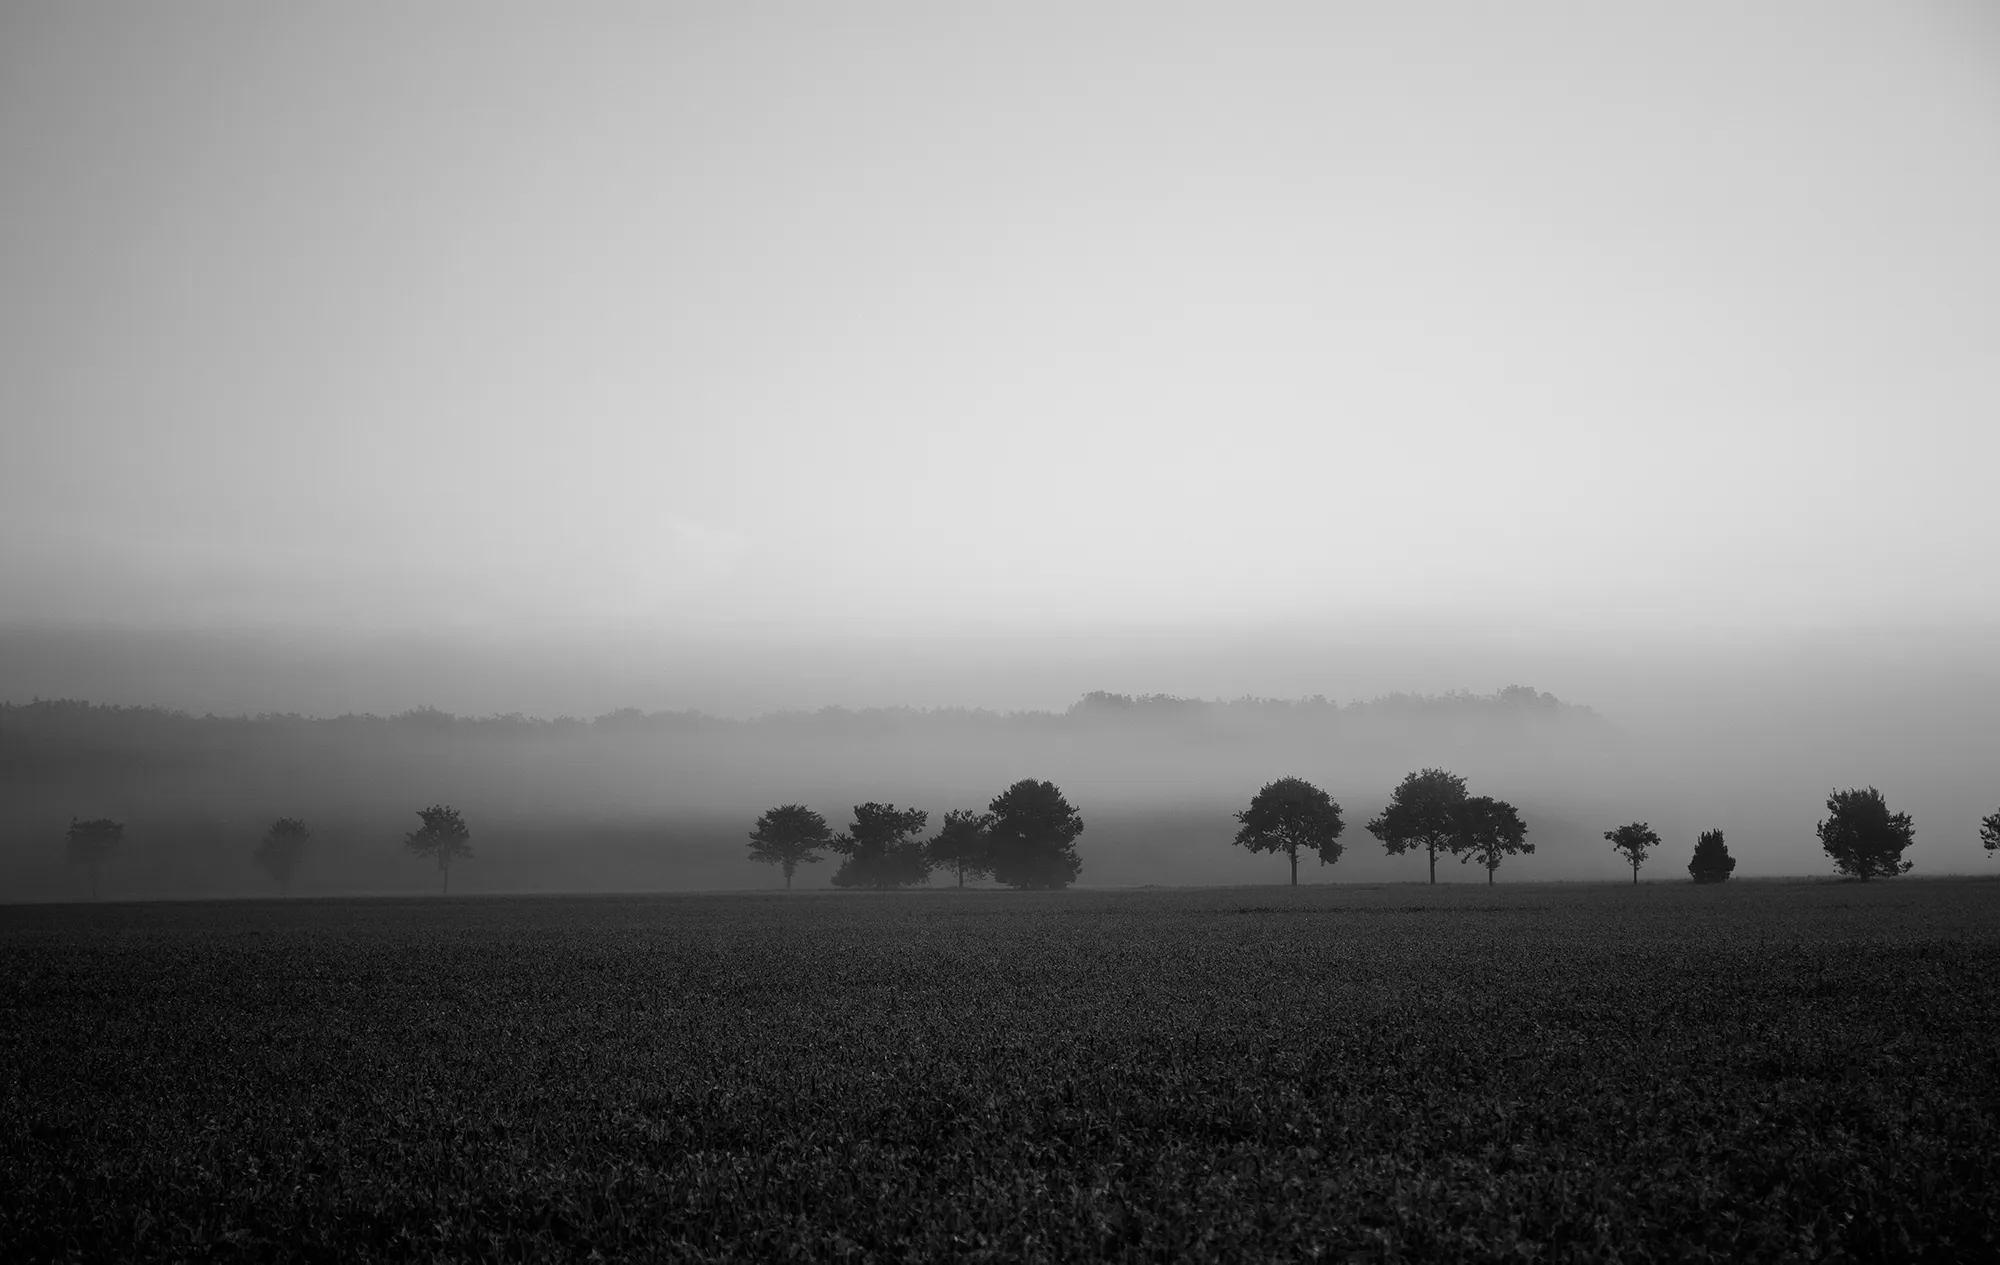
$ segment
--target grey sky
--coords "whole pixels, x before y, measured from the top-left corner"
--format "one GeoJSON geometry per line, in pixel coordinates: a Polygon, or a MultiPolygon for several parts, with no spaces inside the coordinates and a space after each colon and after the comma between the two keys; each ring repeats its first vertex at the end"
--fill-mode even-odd
{"type": "Polygon", "coordinates": [[[0,18],[0,620],[444,634],[473,629],[899,629],[1494,616],[1616,628],[2000,619],[2000,372],[2000,24],[1983,5],[591,6],[20,3],[0,18]]]}

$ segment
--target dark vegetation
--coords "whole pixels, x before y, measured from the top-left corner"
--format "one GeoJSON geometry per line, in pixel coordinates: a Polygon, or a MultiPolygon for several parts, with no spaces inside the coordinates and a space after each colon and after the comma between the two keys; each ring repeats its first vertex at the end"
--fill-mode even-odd
{"type": "Polygon", "coordinates": [[[1688,868],[1691,876],[1696,883],[1717,883],[1729,880],[1737,861],[1728,852],[1723,832],[1719,830],[1707,830],[1700,835],[1688,868]]]}
{"type": "Polygon", "coordinates": [[[1841,873],[1862,881],[1877,877],[1892,877],[1908,872],[1913,864],[1901,855],[1913,843],[1914,827],[1909,813],[1890,813],[1884,795],[1874,787],[1832,792],[1826,802],[1828,817],[1818,823],[1816,830],[1823,847],[1841,873]]]}
{"type": "Polygon", "coordinates": [[[1991,883],[1787,884],[1322,888],[1206,891],[262,902],[0,907],[0,1259],[846,1259],[1976,1260],[2000,1257],[2000,923],[1991,883]]]}
{"type": "Polygon", "coordinates": [[[929,817],[922,809],[897,809],[894,805],[870,802],[853,806],[854,819],[849,828],[834,839],[830,846],[846,859],[832,877],[833,886],[884,889],[911,886],[927,882],[932,868],[920,835],[929,817]]]}
{"type": "Polygon", "coordinates": [[[1631,867],[1633,884],[1637,885],[1639,871],[1650,852],[1661,845],[1661,837],[1645,822],[1633,822],[1605,832],[1604,837],[1631,867]]]}
{"type": "Polygon", "coordinates": [[[1435,767],[1409,773],[1395,788],[1383,813],[1367,823],[1367,829],[1381,841],[1389,855],[1418,851],[1427,854],[1430,883],[1436,883],[1436,863],[1439,853],[1460,855],[1462,861],[1478,859],[1488,871],[1489,884],[1504,855],[1532,853],[1535,848],[1525,841],[1526,827],[1514,805],[1487,797],[1469,797],[1466,777],[1435,767]]]}
{"type": "Polygon", "coordinates": [[[815,864],[823,860],[820,849],[833,846],[833,835],[823,816],[803,805],[788,804],[773,808],[760,815],[750,833],[750,854],[753,861],[763,864],[775,864],[781,868],[787,890],[791,887],[796,868],[802,864],[815,864]]]}
{"type": "Polygon", "coordinates": [[[1343,849],[1339,841],[1345,827],[1340,806],[1323,790],[1300,778],[1287,776],[1262,787],[1246,809],[1235,815],[1240,826],[1233,843],[1254,852],[1282,853],[1289,859],[1290,885],[1297,887],[1298,854],[1301,849],[1317,854],[1322,865],[1337,863],[1343,849]]]}
{"type": "Polygon", "coordinates": [[[409,851],[419,857],[434,860],[442,877],[441,890],[448,893],[450,868],[455,860],[466,859],[471,856],[471,832],[459,810],[443,805],[434,805],[417,811],[421,824],[419,829],[406,835],[404,842],[409,851]]]}

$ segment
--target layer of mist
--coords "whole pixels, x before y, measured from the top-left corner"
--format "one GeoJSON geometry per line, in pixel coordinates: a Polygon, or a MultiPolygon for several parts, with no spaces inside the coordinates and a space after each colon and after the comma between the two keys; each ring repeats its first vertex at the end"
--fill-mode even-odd
{"type": "MultiPolygon", "coordinates": [[[[250,859],[259,832],[278,816],[304,817],[316,831],[292,894],[434,892],[439,876],[400,846],[420,807],[441,802],[460,808],[473,826],[475,858],[453,869],[453,892],[732,889],[776,886],[778,875],[747,861],[743,837],[757,813],[779,802],[807,802],[839,828],[853,804],[873,800],[927,809],[978,808],[1018,777],[1054,779],[1084,814],[1084,886],[1280,882],[1285,863],[1232,848],[1233,815],[1265,781],[1296,774],[1326,787],[1347,810],[1346,853],[1336,867],[1301,866],[1301,881],[1421,881],[1423,858],[1389,858],[1363,827],[1407,771],[1438,765],[1521,807],[1537,852],[1505,862],[1499,881],[1616,880],[1628,873],[1601,833],[1630,820],[1647,820],[1666,840],[1641,877],[1681,881],[1698,831],[1724,829],[1743,877],[1830,874],[1812,831],[1832,786],[1877,784],[1918,822],[1917,873],[1981,872],[1973,825],[1994,796],[1992,689],[1962,675],[1950,689],[1921,674],[1864,691],[1791,692],[1783,707],[1738,682],[1731,707],[1656,709],[1637,724],[1523,685],[1491,692],[1393,693],[1345,704],[1322,697],[1218,701],[1092,691],[1063,710],[825,707],[732,717],[695,710],[613,710],[590,719],[455,715],[429,706],[392,715],[199,715],[169,708],[36,700],[0,705],[0,893],[12,900],[77,899],[89,887],[62,859],[61,836],[72,816],[125,821],[126,843],[102,877],[105,898],[266,895],[275,887],[250,859]]],[[[1484,872],[1443,859],[1439,881],[1484,882],[1484,872]]],[[[800,887],[825,886],[832,861],[800,871],[800,887]]]]}

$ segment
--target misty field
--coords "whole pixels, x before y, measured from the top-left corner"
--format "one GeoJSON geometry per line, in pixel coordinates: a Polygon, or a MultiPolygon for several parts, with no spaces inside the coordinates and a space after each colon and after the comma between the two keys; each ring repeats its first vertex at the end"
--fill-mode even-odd
{"type": "Polygon", "coordinates": [[[0,1251],[4,1259],[383,1257],[960,1258],[1973,1259],[2000,1255],[2000,883],[1889,883],[1336,888],[358,901],[0,908],[0,1251]]]}

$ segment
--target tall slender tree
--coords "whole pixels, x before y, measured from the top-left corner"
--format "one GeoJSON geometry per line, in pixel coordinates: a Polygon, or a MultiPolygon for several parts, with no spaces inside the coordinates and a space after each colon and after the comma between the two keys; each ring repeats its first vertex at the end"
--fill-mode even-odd
{"type": "Polygon", "coordinates": [[[1290,884],[1296,887],[1299,850],[1316,851],[1323,866],[1335,863],[1343,852],[1339,839],[1344,830],[1341,807],[1325,791],[1298,777],[1284,777],[1262,787],[1246,809],[1235,814],[1240,826],[1233,843],[1251,851],[1284,853],[1290,861],[1290,884]]]}
{"type": "Polygon", "coordinates": [[[1908,872],[1913,864],[1901,855],[1913,842],[1913,823],[1909,813],[1890,813],[1882,792],[1873,787],[1832,792],[1826,802],[1829,816],[1818,823],[1816,830],[1824,848],[1842,874],[1865,881],[1875,877],[1891,877],[1908,872]]]}
{"type": "Polygon", "coordinates": [[[1440,769],[1427,768],[1408,774],[1392,793],[1390,802],[1381,815],[1367,823],[1366,829],[1383,843],[1387,854],[1396,855],[1415,850],[1425,851],[1429,859],[1429,881],[1434,884],[1437,854],[1452,851],[1459,838],[1458,815],[1466,797],[1466,778],[1440,769]]]}
{"type": "Polygon", "coordinates": [[[305,822],[299,819],[280,817],[269,826],[259,842],[254,855],[256,862],[281,886],[281,895],[288,895],[289,884],[301,859],[305,846],[314,835],[305,822]]]}
{"type": "Polygon", "coordinates": [[[82,865],[87,870],[93,902],[98,898],[100,868],[118,848],[122,841],[124,824],[107,818],[82,820],[73,817],[65,836],[65,854],[70,863],[82,865]]]}
{"type": "Polygon", "coordinates": [[[1489,886],[1493,884],[1494,874],[1505,855],[1533,854],[1535,845],[1526,842],[1527,827],[1513,804],[1487,796],[1467,797],[1458,810],[1458,835],[1452,850],[1461,854],[1461,863],[1478,860],[1488,873],[1489,886]]]}
{"type": "Polygon", "coordinates": [[[1635,822],[1604,833],[1604,837],[1631,864],[1634,886],[1638,881],[1638,873],[1651,848],[1657,847],[1661,841],[1660,837],[1646,822],[1635,822]]]}
{"type": "Polygon", "coordinates": [[[791,888],[794,872],[799,864],[816,863],[824,859],[817,849],[831,845],[832,833],[823,816],[803,805],[789,804],[773,808],[760,815],[749,834],[751,859],[757,863],[774,864],[781,866],[787,891],[791,888]]]}
{"type": "Polygon", "coordinates": [[[958,887],[962,888],[968,875],[978,876],[991,873],[991,814],[967,810],[950,810],[945,814],[938,834],[927,844],[927,856],[932,865],[955,871],[958,887]]]}
{"type": "Polygon", "coordinates": [[[421,821],[421,828],[405,836],[406,847],[417,856],[434,858],[441,873],[443,893],[448,894],[450,868],[454,861],[471,857],[471,834],[463,817],[457,810],[441,804],[417,811],[421,821]]]}

